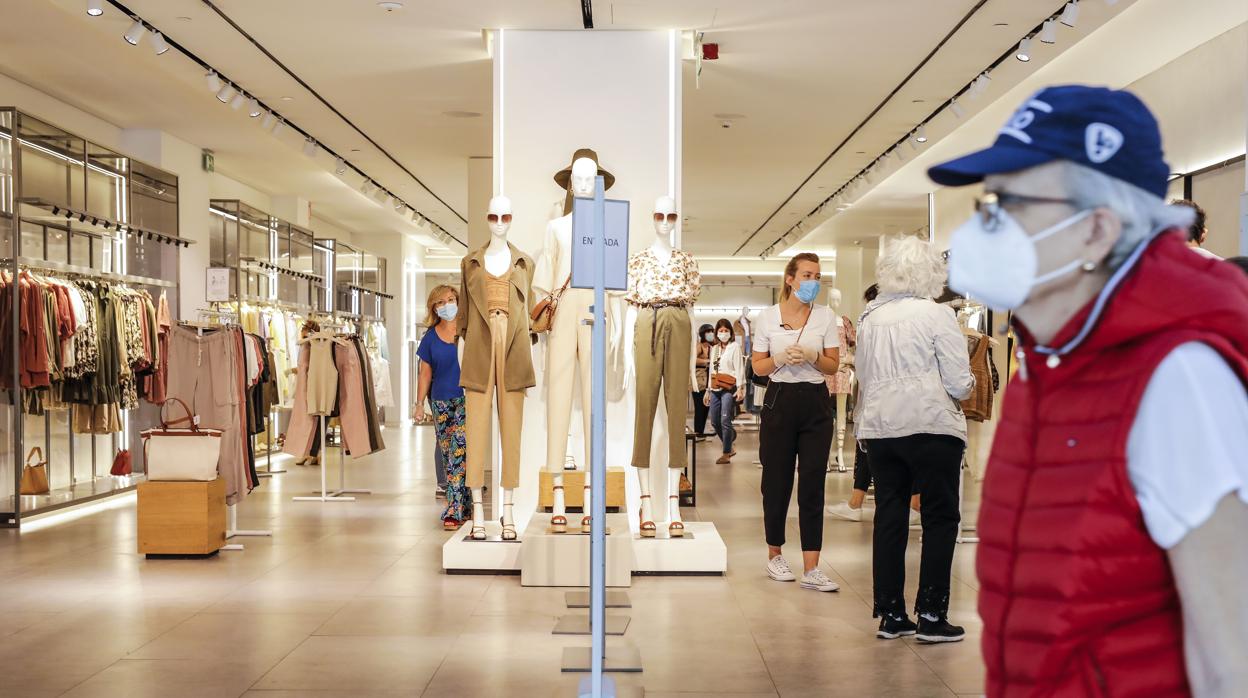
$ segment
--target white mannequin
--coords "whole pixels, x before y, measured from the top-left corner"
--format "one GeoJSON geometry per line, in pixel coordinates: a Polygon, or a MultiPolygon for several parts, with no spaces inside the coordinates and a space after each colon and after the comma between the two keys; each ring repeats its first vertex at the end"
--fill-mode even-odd
{"type": "MultiPolygon", "coordinates": [[[[573,163],[569,180],[569,190],[574,198],[590,198],[594,197],[598,166],[592,158],[579,158],[573,163]]],[[[553,507],[551,524],[553,533],[565,533],[567,525],[563,470],[553,471],[553,507]]],[[[552,233],[560,248],[559,252],[570,264],[572,231],[572,215],[570,212],[548,223],[548,232],[552,233]]],[[[591,469],[589,465],[590,435],[586,426],[584,435],[585,455],[585,470],[584,505],[581,526],[586,530],[590,525],[591,498],[592,494],[591,469]]],[[[588,374],[583,372],[581,389],[583,414],[587,425],[590,406],[590,386],[586,378],[588,374]]],[[[555,288],[541,288],[535,284],[534,291],[540,298],[561,286],[564,280],[551,278],[545,281],[555,288]]],[[[549,438],[560,438],[550,434],[549,438]]],[[[587,363],[590,357],[583,357],[587,363]]]]}
{"type": "MultiPolygon", "coordinates": [[[[677,207],[674,200],[667,196],[662,196],[655,200],[654,214],[663,216],[654,220],[655,238],[650,247],[653,254],[665,262],[671,259],[673,252],[672,239],[678,217],[677,207]]],[[[641,496],[640,515],[643,531],[642,535],[646,538],[646,524],[654,524],[651,491],[653,473],[642,473],[639,467],[638,478],[641,496]]],[[[668,501],[669,531],[673,524],[680,524],[680,529],[684,531],[680,508],[679,491],[680,477],[672,477],[666,472],[670,468],[664,467],[662,476],[668,482],[665,488],[669,493],[668,501]]],[[[691,376],[694,372],[698,341],[693,341],[691,345],[691,376]]],[[[630,305],[627,324],[631,327],[635,326],[637,310],[630,305]]],[[[626,363],[630,367],[634,365],[630,342],[627,351],[626,363]]],[[[668,438],[683,438],[683,435],[669,435],[668,438]]]]}
{"type": "MultiPolygon", "coordinates": [[[[848,469],[845,462],[843,450],[847,418],[847,393],[839,393],[835,395],[836,401],[836,453],[835,460],[838,472],[845,473],[848,469]]],[[[838,289],[829,289],[828,298],[828,306],[838,315],[837,322],[843,327],[845,320],[839,314],[839,309],[842,299],[842,292],[838,289]]],[[[842,347],[842,357],[849,351],[849,347],[842,347]]],[[[831,462],[827,470],[831,472],[831,462]]]]}
{"type": "MultiPolygon", "coordinates": [[[[512,218],[512,203],[507,196],[496,196],[491,199],[489,205],[489,226],[491,237],[484,255],[484,266],[487,272],[495,276],[501,276],[507,273],[512,263],[512,255],[507,240],[512,218]]],[[[471,531],[473,539],[485,540],[483,488],[473,488],[473,524],[471,531]]],[[[514,539],[514,490],[510,488],[503,488],[503,513],[501,520],[504,530],[504,539],[514,539]],[[508,538],[508,528],[512,533],[508,538]]]]}

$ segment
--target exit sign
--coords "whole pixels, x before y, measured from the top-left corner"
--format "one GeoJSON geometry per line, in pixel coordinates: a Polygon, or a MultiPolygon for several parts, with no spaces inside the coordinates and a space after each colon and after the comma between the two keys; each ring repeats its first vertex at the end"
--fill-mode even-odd
{"type": "Polygon", "coordinates": [[[215,172],[215,157],[213,152],[205,149],[202,153],[202,167],[205,172],[215,172]]]}

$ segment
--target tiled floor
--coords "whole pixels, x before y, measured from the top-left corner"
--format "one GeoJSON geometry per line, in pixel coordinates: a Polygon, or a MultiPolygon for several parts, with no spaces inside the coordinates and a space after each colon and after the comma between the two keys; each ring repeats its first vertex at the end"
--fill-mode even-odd
{"type": "MultiPolygon", "coordinates": [[[[445,576],[440,571],[439,504],[434,500],[430,432],[426,427],[387,431],[388,451],[350,466],[351,481],[375,491],[351,504],[292,503],[290,495],[313,489],[318,470],[298,467],[265,483],[240,508],[240,528],[272,528],[272,539],[243,539],[247,549],[206,560],[147,560],[136,554],[133,495],[87,516],[67,515],[0,535],[0,697],[233,697],[574,696],[578,677],[560,674],[561,647],[578,642],[550,635],[556,617],[564,612],[564,590],[520,588],[518,576],[445,576]]],[[[724,577],[638,577],[630,590],[632,622],[624,639],[640,648],[645,672],[619,678],[621,686],[664,697],[721,696],[954,696],[980,693],[983,683],[973,572],[974,545],[959,546],[955,559],[952,618],[969,629],[966,643],[941,646],[878,641],[870,614],[870,523],[826,523],[825,566],[843,588],[838,594],[820,594],[766,579],[753,435],[745,435],[732,465],[713,466],[716,442],[701,443],[699,509],[686,517],[715,521],[729,548],[729,573],[724,577]]],[[[849,473],[828,476],[828,502],[840,501],[851,488],[849,473]]],[[[917,532],[911,535],[911,602],[917,566],[917,532]]],[[[795,544],[789,559],[801,559],[795,544]]]]}

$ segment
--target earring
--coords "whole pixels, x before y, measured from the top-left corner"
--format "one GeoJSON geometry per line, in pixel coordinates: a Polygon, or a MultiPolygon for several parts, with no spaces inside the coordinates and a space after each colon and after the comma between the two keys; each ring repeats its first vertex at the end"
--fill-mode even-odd
{"type": "Polygon", "coordinates": [[[1081,265],[1081,270],[1087,273],[1091,273],[1097,270],[1097,264],[1088,260],[1081,265]]]}

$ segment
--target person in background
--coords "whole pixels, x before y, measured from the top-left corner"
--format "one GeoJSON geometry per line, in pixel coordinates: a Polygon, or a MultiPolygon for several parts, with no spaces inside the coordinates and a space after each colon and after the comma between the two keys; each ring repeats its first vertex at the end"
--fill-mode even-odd
{"type": "MultiPolygon", "coordinates": [[[[869,454],[863,450],[863,443],[856,441],[853,471],[853,489],[849,499],[827,507],[826,514],[834,520],[861,522],[863,518],[863,507],[872,481],[869,454]]],[[[920,525],[919,504],[919,496],[916,489],[911,498],[909,521],[912,528],[920,525]]],[[[863,294],[864,301],[869,304],[877,298],[879,293],[878,284],[871,284],[863,294]]]]}
{"type": "Polygon", "coordinates": [[[755,373],[768,378],[759,432],[759,450],[763,473],[761,485],[768,558],[767,573],[773,580],[785,582],[797,580],[782,554],[796,470],[798,491],[799,525],[804,572],[800,587],[829,593],[840,589],[819,567],[823,536],[823,518],[826,465],[835,431],[834,403],[826,388],[824,377],[839,371],[839,318],[825,305],[815,303],[821,284],[820,258],[812,253],[799,253],[789,260],[784,271],[780,302],[761,311],[753,335],[752,366],[755,373]]]}
{"type": "Polygon", "coordinates": [[[418,379],[417,400],[414,412],[420,422],[434,421],[437,449],[446,465],[445,506],[441,516],[445,530],[456,530],[471,517],[472,498],[465,479],[466,434],[465,429],[465,398],[460,382],[459,348],[456,321],[458,294],[452,286],[438,285],[428,295],[426,324],[429,328],[417,348],[417,355],[421,361],[418,379]],[[423,409],[427,397],[432,410],[432,415],[423,409]]]}
{"type": "Polygon", "coordinates": [[[1204,248],[1208,233],[1206,211],[1192,200],[1180,199],[1172,201],[1173,205],[1190,209],[1194,214],[1194,219],[1187,229],[1187,245],[1195,251],[1205,257],[1215,259],[1222,259],[1218,255],[1204,248]]]}
{"type": "Polygon", "coordinates": [[[706,401],[709,382],[709,368],[711,347],[715,342],[714,326],[704,323],[699,329],[697,335],[697,350],[695,370],[695,388],[691,393],[693,399],[694,413],[694,434],[698,440],[704,440],[709,408],[706,401]]]}
{"type": "Polygon", "coordinates": [[[1238,256],[1236,257],[1228,258],[1224,260],[1238,267],[1246,273],[1248,273],[1248,257],[1244,256],[1238,256]]]}
{"type": "Polygon", "coordinates": [[[988,696],[1242,696],[1248,683],[1248,544],[1248,390],[1248,278],[1233,266],[1189,253],[1192,209],[1165,204],[1170,169],[1164,160],[1160,127],[1146,105],[1130,92],[1072,85],[1046,88],[1026,100],[989,148],[929,169],[931,179],[947,187],[983,182],[977,213],[951,236],[949,287],[999,310],[1011,310],[1020,364],[1006,394],[983,487],[977,565],[988,696]]]}
{"type": "Polygon", "coordinates": [[[704,404],[709,407],[712,426],[722,445],[722,454],[716,464],[728,464],[736,453],[733,447],[736,435],[733,424],[736,403],[745,399],[745,369],[741,346],[736,340],[731,321],[722,318],[714,325],[716,342],[711,350],[709,370],[710,388],[704,398],[704,404]]]}
{"type": "Polygon", "coordinates": [[[948,622],[952,562],[959,524],[959,474],[967,436],[966,422],[958,401],[969,396],[974,385],[966,343],[953,310],[932,300],[943,292],[946,273],[941,253],[931,244],[914,236],[887,240],[875,266],[880,295],[865,308],[859,326],[856,362],[860,393],[855,422],[856,437],[869,455],[876,501],[873,537],[874,616],[881,618],[877,636],[886,640],[914,634],[923,642],[960,642],[966,632],[948,622]],[[918,626],[907,617],[904,598],[909,502],[914,491],[922,496],[921,524],[923,531],[918,595],[915,606],[918,626]]]}

